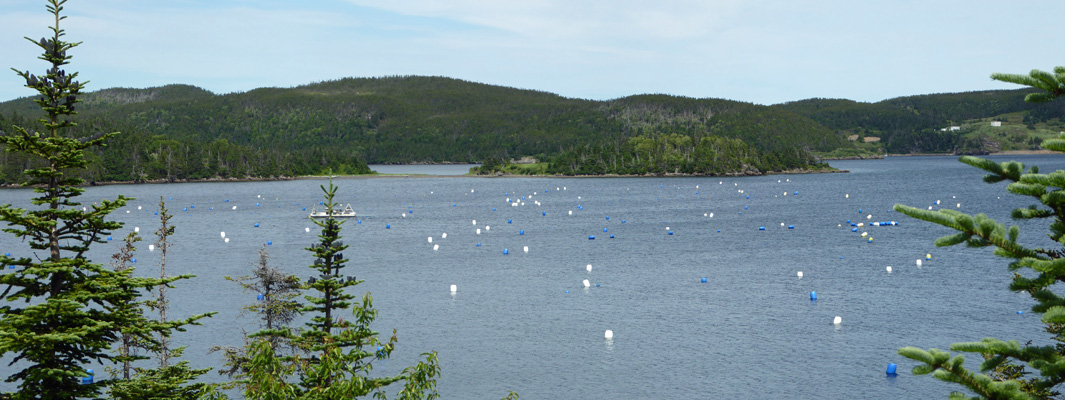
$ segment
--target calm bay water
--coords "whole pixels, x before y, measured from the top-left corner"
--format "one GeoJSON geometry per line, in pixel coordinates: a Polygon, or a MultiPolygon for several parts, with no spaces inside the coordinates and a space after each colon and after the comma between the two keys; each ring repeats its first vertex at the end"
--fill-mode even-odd
{"type": "MultiPolygon", "coordinates": [[[[983,185],[980,171],[957,162],[954,156],[832,162],[851,173],[730,178],[427,178],[337,179],[339,201],[351,204],[361,216],[343,225],[350,272],[367,281],[355,288],[357,293],[371,292],[380,313],[375,328],[385,334],[396,328],[399,342],[392,358],[376,367],[385,374],[415,363],[422,351],[438,350],[443,374],[438,387],[444,399],[498,399],[512,389],[527,399],[712,398],[943,398],[958,387],[909,373],[914,364],[895,353],[902,346],[947,348],[951,343],[991,337],[1049,343],[1028,297],[1006,290],[1012,272],[989,249],[935,248],[931,242],[951,231],[890,211],[894,203],[984,212],[1006,223],[1011,208],[1032,203],[1004,192],[1004,184],[983,185]],[[898,226],[866,226],[853,233],[847,222],[898,221],[898,226]],[[890,362],[899,364],[899,376],[890,378],[883,372],[890,362]],[[933,256],[919,268],[914,264],[928,252],[933,256]],[[612,340],[603,339],[607,328],[615,332],[612,340]],[[868,231],[872,244],[859,236],[868,231]]],[[[219,364],[219,356],[205,354],[208,346],[241,344],[241,330],[259,329],[253,316],[240,316],[239,306],[255,301],[256,293],[243,293],[223,276],[247,275],[265,243],[273,264],[306,279],[313,259],[303,248],[315,241],[317,231],[305,216],[321,199],[320,179],[272,182],[123,185],[89,188],[83,200],[90,202],[122,194],[138,198],[114,216],[127,226],[113,235],[117,240],[135,227],[148,239],[157,228],[158,200],[165,199],[177,228],[167,270],[198,275],[171,291],[174,316],[217,310],[220,314],[176,336],[195,368],[219,364]]],[[[996,161],[1015,159],[1049,170],[1065,169],[1062,156],[993,157],[996,161]]],[[[1022,222],[1022,242],[1047,245],[1044,224],[1022,222]]],[[[146,239],[137,255],[140,274],[156,270],[159,254],[147,251],[146,239]]],[[[3,234],[0,251],[28,256],[25,243],[3,234]]],[[[3,190],[0,203],[28,204],[29,190],[3,190]]],[[[94,250],[93,258],[105,263],[118,247],[118,240],[94,250]]],[[[980,357],[968,356],[973,369],[980,357]]]]}

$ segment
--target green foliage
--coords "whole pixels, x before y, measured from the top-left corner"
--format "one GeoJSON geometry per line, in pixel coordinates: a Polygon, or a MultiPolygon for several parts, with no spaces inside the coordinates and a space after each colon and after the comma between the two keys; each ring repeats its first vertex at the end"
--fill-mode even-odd
{"type": "Polygon", "coordinates": [[[46,116],[35,121],[40,130],[15,125],[13,134],[0,137],[0,144],[29,162],[23,164],[25,185],[34,187],[33,210],[28,210],[6,205],[0,206],[0,220],[6,223],[5,231],[25,241],[37,257],[0,257],[0,268],[14,268],[13,272],[0,275],[0,285],[7,286],[0,295],[0,356],[9,355],[24,368],[7,377],[6,381],[17,383],[18,391],[8,397],[15,399],[69,399],[77,397],[97,397],[104,385],[120,386],[131,381],[99,381],[81,386],[79,378],[85,377],[85,364],[123,362],[123,380],[128,376],[128,362],[144,358],[129,351],[135,346],[156,351],[160,344],[155,335],[167,336],[192,321],[155,321],[147,319],[139,309],[141,292],[170,284],[185,277],[158,279],[132,277],[133,270],[125,264],[131,256],[136,237],[127,237],[126,247],[116,259],[118,266],[112,270],[91,262],[84,256],[92,244],[104,242],[102,238],[123,225],[105,218],[129,199],[121,196],[83,207],[76,199],[84,190],[76,186],[83,182],[77,175],[90,164],[85,155],[117,134],[75,135],[77,124],[71,120],[84,84],[77,81],[77,73],[68,74],[62,67],[72,58],[66,53],[79,44],[61,40],[65,33],[59,26],[65,0],[49,0],[47,9],[54,17],[51,37],[32,42],[44,51],[40,59],[51,65],[42,76],[16,71],[38,95],[34,102],[46,116]],[[118,341],[119,354],[111,354],[109,350],[118,341]]]}
{"type": "Polygon", "coordinates": [[[1029,93],[1025,98],[1025,102],[1036,103],[1049,102],[1057,97],[1065,94],[1065,67],[1059,66],[1055,68],[1053,73],[1039,70],[1033,70],[1027,75],[995,73],[991,75],[992,79],[1024,85],[1042,90],[1039,92],[1029,93]]]}
{"type": "MultiPolygon", "coordinates": [[[[1065,281],[1065,251],[1061,248],[1030,248],[1017,242],[1020,229],[1014,226],[1008,228],[983,214],[973,216],[947,209],[931,211],[896,204],[895,209],[909,216],[952,228],[959,232],[936,240],[937,247],[964,243],[974,247],[994,246],[996,255],[1014,260],[1009,265],[1010,270],[1027,269],[1028,273],[1014,275],[1010,290],[1029,294],[1037,303],[1031,310],[1042,314],[1042,320],[1047,326],[1046,330],[1058,344],[1051,346],[1022,346],[1017,342],[986,338],[979,342],[956,343],[951,346],[952,351],[980,354],[986,361],[979,367],[983,373],[974,373],[963,366],[964,358],[937,349],[923,350],[910,347],[899,349],[899,354],[922,363],[914,368],[914,374],[932,373],[937,379],[960,384],[979,396],[973,398],[1004,399],[1050,398],[1059,395],[1058,391],[1065,380],[1065,333],[1065,300],[1052,290],[1055,283],[1065,281]],[[1037,373],[1029,376],[1028,369],[1037,373]]],[[[1019,219],[1047,219],[1050,238],[1060,245],[1065,243],[1065,170],[1042,175],[1036,167],[1026,171],[1023,164],[1016,162],[997,162],[966,156],[959,161],[989,172],[983,179],[989,183],[1008,181],[1007,192],[1036,199],[1044,208],[1033,206],[1014,210],[1011,217],[1019,219]]],[[[996,74],[994,78],[1039,86],[1052,77],[1033,73],[1032,80],[996,74]]],[[[1057,97],[1062,93],[1048,89],[1047,93],[1057,97]]],[[[952,394],[950,398],[965,398],[960,394],[952,394]]],[[[1055,143],[1046,143],[1047,147],[1056,147],[1055,143]]]]}
{"type": "MultiPolygon", "coordinates": [[[[366,293],[360,302],[353,302],[356,297],[343,290],[362,283],[354,277],[341,275],[346,261],[342,252],[350,247],[340,240],[341,221],[332,217],[314,221],[321,229],[318,242],[308,248],[315,256],[315,262],[310,267],[319,275],[308,280],[303,288],[315,294],[303,296],[309,303],[299,311],[312,315],[309,323],[297,332],[273,330],[271,334],[287,334],[287,339],[300,350],[291,356],[279,354],[275,345],[261,335],[249,343],[239,369],[245,399],[350,399],[371,395],[375,398],[386,398],[385,387],[402,380],[403,385],[398,394],[399,399],[437,399],[436,380],[440,372],[436,352],[424,353],[425,360],[405,369],[400,375],[379,377],[372,374],[374,361],[389,358],[397,340],[395,332],[384,342],[370,326],[378,314],[370,294],[366,293]],[[338,311],[350,308],[353,312],[350,320],[341,317],[338,311]]],[[[327,216],[339,205],[333,200],[337,189],[330,180],[328,187],[323,186],[327,216]]]]}
{"type": "Polygon", "coordinates": [[[1025,89],[1008,91],[987,91],[913,96],[890,99],[875,103],[865,103],[839,99],[811,99],[786,103],[774,106],[806,116],[829,129],[846,134],[861,133],[865,136],[877,136],[887,152],[896,154],[923,153],[985,154],[996,149],[988,148],[988,140],[966,137],[966,131],[940,131],[949,126],[957,126],[968,120],[988,118],[1011,113],[1022,113],[1028,121],[1056,121],[1065,115],[1065,105],[1058,103],[1030,104],[1022,101],[1032,90],[1025,89]]]}

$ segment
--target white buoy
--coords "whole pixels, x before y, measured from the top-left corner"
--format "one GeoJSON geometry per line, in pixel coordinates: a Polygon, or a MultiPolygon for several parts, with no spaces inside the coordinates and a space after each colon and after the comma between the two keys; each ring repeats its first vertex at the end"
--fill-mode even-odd
{"type": "Polygon", "coordinates": [[[940,200],[936,200],[935,203],[937,205],[939,205],[941,203],[940,200]]]}
{"type": "Polygon", "coordinates": [[[139,227],[135,227],[134,232],[139,232],[140,228],[139,230],[139,227]]]}
{"type": "Polygon", "coordinates": [[[849,198],[849,194],[845,194],[845,198],[849,198]]]}
{"type": "Polygon", "coordinates": [[[589,263],[586,267],[587,272],[591,272],[592,270],[592,265],[590,264],[589,263]]]}
{"type": "Polygon", "coordinates": [[[960,208],[961,204],[959,203],[958,202],[956,207],[959,208],[960,208]]]}
{"type": "Polygon", "coordinates": [[[800,278],[802,278],[804,275],[802,271],[798,271],[797,273],[797,277],[800,278]]]}
{"type": "Polygon", "coordinates": [[[868,216],[867,214],[867,219],[872,219],[872,215],[870,213],[868,216]]]}
{"type": "Polygon", "coordinates": [[[305,232],[310,232],[310,228],[309,227],[305,227],[305,232]]]}
{"type": "Polygon", "coordinates": [[[785,225],[786,224],[782,222],[781,224],[780,222],[781,227],[784,227],[785,225]]]}
{"type": "Polygon", "coordinates": [[[572,210],[569,210],[568,213],[568,215],[572,215],[573,211],[572,213],[572,210]]]}
{"type": "Polygon", "coordinates": [[[447,238],[447,234],[446,233],[442,233],[442,238],[447,238]]]}
{"type": "Polygon", "coordinates": [[[605,339],[612,339],[614,335],[613,336],[613,331],[608,329],[608,330],[605,331],[604,335],[605,339]]]}
{"type": "Polygon", "coordinates": [[[433,246],[433,250],[436,251],[439,249],[439,246],[440,245],[436,244],[433,246]]]}
{"type": "Polygon", "coordinates": [[[891,266],[887,266],[886,269],[887,272],[890,273],[893,271],[891,266]]]}
{"type": "Polygon", "coordinates": [[[225,238],[224,241],[226,243],[228,243],[230,240],[230,238],[225,238]]]}
{"type": "Polygon", "coordinates": [[[407,214],[406,213],[402,213],[401,216],[402,218],[406,218],[407,214]]]}
{"type": "Polygon", "coordinates": [[[487,226],[485,226],[485,231],[486,231],[490,230],[490,226],[485,225],[487,226]]]}
{"type": "Polygon", "coordinates": [[[148,246],[149,250],[150,251],[154,251],[155,246],[154,245],[150,245],[148,246]]]}
{"type": "Polygon", "coordinates": [[[479,235],[481,234],[481,229],[479,228],[476,229],[476,234],[479,235]]]}
{"type": "Polygon", "coordinates": [[[476,225],[476,220],[472,220],[472,225],[476,225]]]}
{"type": "Polygon", "coordinates": [[[432,243],[433,242],[433,238],[431,236],[427,238],[428,243],[432,243]]]}
{"type": "Polygon", "coordinates": [[[833,320],[833,324],[836,325],[840,325],[841,323],[841,317],[839,316],[835,316],[835,317],[833,320]]]}
{"type": "Polygon", "coordinates": [[[237,208],[237,206],[233,206],[232,209],[232,210],[236,210],[237,208]]]}
{"type": "Polygon", "coordinates": [[[220,234],[221,238],[225,238],[226,235],[224,231],[220,232],[220,234]]]}
{"type": "Polygon", "coordinates": [[[524,252],[527,253],[528,253],[529,249],[528,246],[524,246],[523,249],[524,252]]]}
{"type": "Polygon", "coordinates": [[[916,265],[919,267],[923,266],[922,265],[922,261],[921,259],[917,259],[916,261],[916,265]]]}
{"type": "Polygon", "coordinates": [[[137,209],[140,210],[142,209],[142,206],[138,206],[137,209]]]}
{"type": "Polygon", "coordinates": [[[584,278],[583,282],[582,282],[585,288],[589,288],[590,287],[590,283],[589,280],[585,279],[584,278]]]}
{"type": "Polygon", "coordinates": [[[712,218],[714,214],[714,213],[711,212],[709,215],[709,217],[711,217],[712,218]]]}
{"type": "Polygon", "coordinates": [[[861,237],[865,237],[869,234],[866,232],[862,232],[861,237]]]}

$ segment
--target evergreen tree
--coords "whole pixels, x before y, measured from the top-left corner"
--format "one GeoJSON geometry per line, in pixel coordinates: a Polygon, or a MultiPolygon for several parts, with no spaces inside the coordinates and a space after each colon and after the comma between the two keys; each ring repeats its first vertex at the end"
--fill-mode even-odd
{"type": "Polygon", "coordinates": [[[15,70],[39,96],[34,100],[46,116],[38,120],[43,132],[15,125],[13,133],[0,135],[0,142],[7,150],[25,155],[35,160],[32,168],[25,171],[25,186],[32,186],[37,196],[30,201],[35,209],[27,210],[8,205],[0,205],[0,220],[8,225],[3,230],[27,242],[33,256],[0,257],[0,268],[14,270],[0,276],[0,285],[7,286],[0,294],[0,356],[11,354],[14,363],[26,365],[5,380],[17,383],[18,391],[9,396],[14,399],[73,399],[77,397],[97,397],[106,381],[82,384],[79,378],[86,377],[85,364],[124,361],[127,355],[108,353],[111,346],[125,334],[132,335],[131,340],[143,343],[154,343],[152,335],[179,329],[183,323],[147,321],[128,307],[137,302],[140,293],[179,279],[134,278],[131,269],[113,270],[91,262],[85,256],[93,243],[103,243],[107,234],[121,227],[121,223],[105,220],[107,215],[127,203],[124,196],[83,207],[76,199],[84,190],[76,186],[84,182],[76,176],[89,165],[84,153],[117,133],[73,136],[75,108],[85,84],[77,81],[78,73],[68,73],[61,68],[72,58],[67,52],[79,44],[64,41],[65,31],[59,28],[65,0],[49,0],[46,8],[54,18],[50,37],[30,41],[42,49],[41,59],[51,66],[40,76],[15,70]],[[144,329],[132,330],[135,325],[144,329]]]}
{"type": "Polygon", "coordinates": [[[241,315],[247,312],[255,313],[260,319],[260,331],[248,336],[245,332],[245,347],[217,346],[211,347],[211,352],[222,351],[225,367],[219,370],[219,374],[231,376],[246,372],[245,366],[249,361],[247,354],[252,338],[261,337],[268,342],[275,353],[279,352],[284,344],[291,347],[292,329],[287,325],[299,314],[302,307],[296,300],[300,293],[301,285],[297,276],[286,274],[279,268],[269,264],[269,255],[264,245],[259,251],[259,259],[251,275],[236,278],[226,277],[240,285],[245,293],[250,292],[257,293],[257,302],[242,308],[241,315]]]}
{"type": "MultiPolygon", "coordinates": [[[[1056,282],[1065,282],[1065,248],[1031,248],[1017,242],[1020,232],[1017,226],[1007,227],[983,214],[969,215],[948,209],[932,211],[896,204],[895,209],[907,215],[951,228],[959,232],[936,240],[936,246],[948,246],[964,243],[972,247],[995,247],[995,254],[1012,260],[1009,265],[1010,270],[1029,270],[1027,274],[1015,274],[1009,287],[1011,291],[1027,293],[1038,303],[1031,310],[1040,314],[1056,345],[1042,346],[1022,345],[1015,341],[986,338],[978,342],[954,343],[950,350],[978,354],[985,358],[978,373],[965,368],[963,355],[953,356],[948,352],[937,349],[901,348],[899,354],[923,363],[913,369],[914,374],[931,374],[939,379],[960,384],[978,396],[972,398],[1003,399],[1049,398],[1060,395],[1061,386],[1065,381],[1065,310],[1065,298],[1054,291],[1056,282]],[[1025,377],[1026,370],[1016,363],[1024,363],[1036,376],[1025,377]]],[[[1008,182],[1007,192],[1033,198],[1043,205],[1014,209],[1011,218],[1024,220],[1049,219],[1049,237],[1059,245],[1065,245],[1065,170],[1042,175],[1036,166],[1026,170],[1022,163],[1012,161],[999,163],[965,155],[960,161],[989,172],[984,178],[986,183],[1008,182]]],[[[1056,67],[1056,75],[1034,70],[1029,76],[1001,74],[991,75],[994,79],[1024,84],[1043,89],[1044,93],[1027,96],[1026,101],[1032,102],[1049,101],[1065,93],[1065,67],[1056,67]]],[[[1065,151],[1065,133],[1058,138],[1044,141],[1042,146],[1049,150],[1065,151]]],[[[955,391],[949,398],[956,399],[969,398],[955,391]]]]}
{"type": "MultiPolygon", "coordinates": [[[[173,349],[169,348],[171,330],[155,330],[155,342],[139,343],[139,346],[154,353],[159,363],[158,368],[134,368],[135,376],[111,383],[109,389],[111,397],[116,400],[162,399],[187,399],[213,390],[214,385],[191,382],[211,369],[192,369],[187,360],[171,365],[170,358],[179,358],[184,351],[184,347],[173,349]]],[[[199,325],[198,320],[217,314],[212,312],[170,322],[166,314],[169,303],[166,297],[166,290],[175,279],[190,279],[191,275],[171,277],[166,274],[167,251],[170,246],[169,237],[175,233],[175,227],[169,222],[172,217],[160,196],[159,210],[160,228],[156,231],[157,243],[149,248],[153,252],[157,248],[160,252],[160,282],[168,282],[157,286],[156,298],[143,302],[148,307],[157,311],[160,317],[150,324],[158,326],[174,326],[176,330],[183,330],[186,325],[199,325]]],[[[125,342],[120,342],[120,354],[122,347],[125,342]]],[[[132,327],[129,329],[144,329],[141,327],[132,327]]],[[[124,331],[122,339],[126,336],[124,331]]]]}
{"type": "MultiPolygon", "coordinates": [[[[349,399],[372,395],[376,398],[386,398],[384,389],[393,382],[405,381],[399,395],[401,399],[437,398],[435,382],[439,369],[435,352],[425,353],[426,360],[406,369],[399,376],[371,377],[374,361],[388,358],[393,350],[397,339],[395,333],[385,342],[369,327],[377,316],[369,293],[364,295],[361,302],[351,302],[355,297],[343,290],[363,282],[352,276],[341,275],[346,260],[341,252],[348,248],[341,240],[341,222],[333,217],[314,222],[321,228],[318,242],[307,249],[315,255],[315,263],[309,267],[320,275],[308,280],[306,289],[316,291],[318,296],[304,295],[309,303],[302,311],[311,315],[310,322],[290,339],[305,353],[290,357],[279,357],[268,340],[260,338],[252,343],[248,348],[246,371],[242,375],[246,399],[349,399]],[[354,318],[348,321],[340,317],[339,312],[351,307],[354,318]],[[294,374],[299,384],[289,383],[294,374]]],[[[326,212],[330,215],[340,207],[334,200],[337,189],[330,180],[328,188],[324,187],[326,212]]]]}

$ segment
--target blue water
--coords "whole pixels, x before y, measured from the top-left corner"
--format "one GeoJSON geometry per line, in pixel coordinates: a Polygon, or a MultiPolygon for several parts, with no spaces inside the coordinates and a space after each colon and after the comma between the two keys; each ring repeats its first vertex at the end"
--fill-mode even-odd
{"type": "MultiPolygon", "coordinates": [[[[351,204],[361,216],[343,225],[350,272],[367,281],[355,288],[357,293],[371,292],[380,314],[374,328],[385,334],[397,329],[397,352],[375,370],[392,374],[417,361],[421,352],[438,350],[442,373],[438,388],[445,399],[498,399],[512,390],[529,399],[708,398],[882,399],[943,397],[960,387],[909,373],[914,363],[895,354],[903,346],[947,348],[951,343],[991,337],[1049,344],[1037,314],[1027,313],[1033,301],[1006,289],[1012,273],[989,249],[935,248],[931,242],[951,231],[890,211],[894,203],[986,213],[1006,223],[1011,208],[1032,203],[979,180],[983,173],[950,157],[910,157],[831,163],[851,173],[725,178],[539,178],[337,179],[339,201],[351,204]],[[853,233],[846,222],[897,221],[898,226],[866,226],[853,233]],[[897,378],[884,375],[888,363],[900,364],[897,378]],[[918,269],[916,259],[933,256],[918,269]]],[[[137,226],[146,238],[156,229],[159,197],[165,198],[177,228],[167,262],[170,273],[198,275],[171,290],[174,317],[215,310],[220,314],[176,338],[196,368],[218,364],[219,356],[204,354],[211,345],[240,345],[242,331],[259,329],[253,316],[240,316],[239,306],[254,302],[256,293],[243,293],[223,276],[246,276],[267,240],[272,263],[305,278],[313,257],[303,249],[317,239],[306,212],[321,200],[320,179],[273,182],[120,185],[89,188],[84,198],[88,202],[121,194],[138,198],[113,216],[128,224],[116,239],[137,226]]],[[[1044,224],[1021,222],[1023,243],[1049,245],[1044,224]]],[[[1049,170],[1065,168],[1065,156],[1011,157],[1049,170]]],[[[144,241],[137,256],[140,273],[151,275],[159,260],[144,241]]],[[[0,252],[28,255],[24,242],[2,234],[0,252]]],[[[28,190],[3,190],[0,203],[28,204],[28,190]]],[[[93,258],[107,263],[118,241],[94,249],[93,258]]],[[[969,355],[970,366],[976,368],[980,357],[969,355]]],[[[13,371],[3,363],[0,375],[13,371]]]]}

